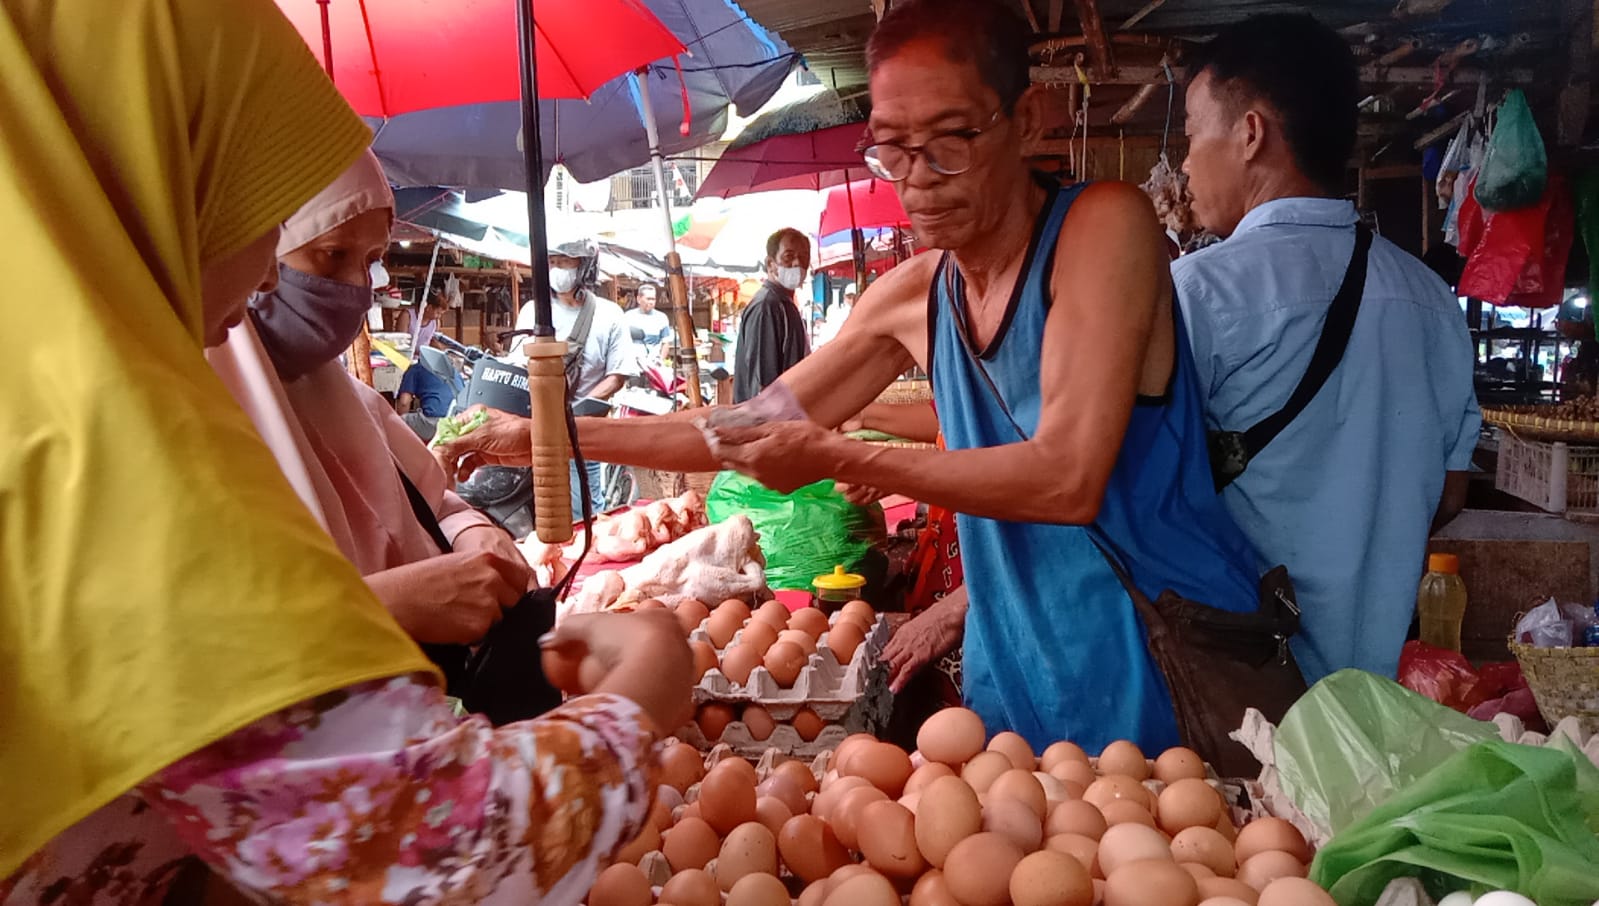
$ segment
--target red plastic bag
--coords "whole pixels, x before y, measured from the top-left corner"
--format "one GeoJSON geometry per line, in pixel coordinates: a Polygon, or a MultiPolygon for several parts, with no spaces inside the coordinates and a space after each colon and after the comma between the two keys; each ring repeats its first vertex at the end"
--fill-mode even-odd
{"type": "Polygon", "coordinates": [[[1544,224],[1544,242],[1541,254],[1534,254],[1520,276],[1509,300],[1510,305],[1532,308],[1557,307],[1564,299],[1565,276],[1575,232],[1575,216],[1573,199],[1562,175],[1556,173],[1550,175],[1548,189],[1541,204],[1547,204],[1548,209],[1544,224]]]}
{"type": "Polygon", "coordinates": [[[1479,676],[1468,660],[1459,653],[1431,646],[1419,641],[1406,642],[1402,651],[1398,675],[1400,684],[1413,691],[1457,711],[1464,712],[1486,700],[1489,690],[1483,689],[1479,676]]]}
{"type": "Polygon", "coordinates": [[[1467,259],[1459,285],[1459,293],[1501,305],[1507,304],[1536,308],[1554,307],[1562,301],[1566,266],[1574,233],[1574,209],[1564,177],[1553,175],[1537,205],[1490,214],[1483,211],[1472,193],[1463,201],[1459,217],[1460,251],[1467,259]]]}

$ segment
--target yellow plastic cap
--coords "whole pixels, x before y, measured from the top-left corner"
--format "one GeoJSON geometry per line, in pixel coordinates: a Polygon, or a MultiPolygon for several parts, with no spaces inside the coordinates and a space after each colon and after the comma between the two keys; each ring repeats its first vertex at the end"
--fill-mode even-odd
{"type": "Polygon", "coordinates": [[[1442,553],[1429,554],[1428,561],[1428,570],[1432,572],[1450,574],[1459,574],[1459,560],[1458,555],[1442,553]]]}
{"type": "Polygon", "coordinates": [[[820,590],[831,591],[838,591],[859,589],[865,586],[867,581],[863,575],[847,573],[842,565],[837,565],[831,574],[816,577],[813,581],[814,587],[820,590]]]}

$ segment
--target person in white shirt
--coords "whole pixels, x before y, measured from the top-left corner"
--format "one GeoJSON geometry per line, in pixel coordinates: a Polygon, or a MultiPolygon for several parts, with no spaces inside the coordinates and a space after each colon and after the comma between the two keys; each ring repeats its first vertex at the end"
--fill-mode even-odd
{"type": "Polygon", "coordinates": [[[653,284],[642,284],[637,290],[637,306],[626,312],[625,317],[632,341],[641,346],[649,353],[655,354],[670,337],[672,332],[671,323],[667,315],[656,308],[657,290],[653,284]]]}
{"type": "Polygon", "coordinates": [[[824,344],[835,338],[849,316],[858,294],[857,286],[854,282],[847,284],[843,291],[841,301],[827,310],[821,329],[817,345],[824,344]]]}

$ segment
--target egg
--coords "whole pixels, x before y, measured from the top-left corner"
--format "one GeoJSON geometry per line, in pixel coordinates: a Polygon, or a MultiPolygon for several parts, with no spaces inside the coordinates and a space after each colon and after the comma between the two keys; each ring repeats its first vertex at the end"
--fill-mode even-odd
{"type": "Polygon", "coordinates": [[[1178,862],[1204,865],[1217,876],[1231,878],[1236,874],[1236,864],[1233,849],[1220,832],[1208,827],[1192,827],[1179,832],[1172,840],[1170,846],[1174,859],[1178,862]]]}
{"type": "Polygon", "coordinates": [[[1223,814],[1214,827],[1219,832],[1228,840],[1229,844],[1235,844],[1238,836],[1238,830],[1233,823],[1228,809],[1224,808],[1223,814]]]}
{"type": "Polygon", "coordinates": [[[1161,828],[1172,835],[1192,827],[1213,828],[1222,815],[1223,803],[1219,794],[1203,780],[1189,778],[1176,781],[1160,793],[1158,800],[1158,817],[1161,828]]]}
{"type": "Polygon", "coordinates": [[[751,648],[763,656],[779,639],[780,629],[774,627],[768,623],[757,620],[752,620],[743,627],[737,637],[737,644],[751,648]]]}
{"type": "Polygon", "coordinates": [[[840,618],[848,618],[863,622],[869,625],[875,621],[877,617],[876,611],[867,602],[858,599],[847,602],[839,611],[840,618]]]}
{"type": "Polygon", "coordinates": [[[689,644],[694,660],[694,682],[699,682],[711,669],[719,669],[720,665],[716,651],[708,642],[700,641],[694,641],[689,644]]]}
{"type": "Polygon", "coordinates": [[[685,635],[689,633],[700,625],[710,614],[709,609],[701,602],[691,599],[686,599],[675,606],[673,610],[685,635]]]}
{"type": "MultiPolygon", "coordinates": [[[[1286,877],[1274,881],[1261,891],[1257,906],[1338,906],[1330,894],[1314,883],[1304,878],[1286,877]]],[[[1504,903],[1500,906],[1523,906],[1523,904],[1504,903]]],[[[1530,900],[1523,900],[1525,906],[1534,906],[1530,900]]]]}
{"type": "Polygon", "coordinates": [[[752,874],[742,877],[728,892],[725,906],[790,906],[791,901],[786,888],[778,878],[770,874],[752,874]]]}
{"type": "Polygon", "coordinates": [[[921,795],[918,793],[906,793],[898,800],[899,804],[906,808],[913,816],[918,812],[921,795]]]}
{"type": "Polygon", "coordinates": [[[701,732],[708,741],[713,743],[720,739],[727,726],[735,719],[735,712],[731,706],[723,703],[711,703],[703,706],[700,710],[696,721],[701,732]]]}
{"type": "Polygon", "coordinates": [[[816,712],[807,707],[802,707],[795,714],[791,721],[792,726],[802,741],[807,742],[814,742],[826,728],[826,723],[816,712]]]}
{"type": "Polygon", "coordinates": [[[952,768],[945,764],[938,762],[932,762],[915,769],[904,787],[904,794],[921,793],[935,780],[945,777],[953,777],[957,776],[952,768]]]}
{"type": "Polygon", "coordinates": [[[790,760],[776,765],[772,770],[772,776],[781,776],[793,783],[806,793],[816,793],[819,788],[818,782],[810,767],[802,762],[790,760]]]}
{"type": "Polygon", "coordinates": [[[659,902],[673,904],[673,906],[722,906],[722,895],[720,889],[713,878],[703,870],[691,869],[673,875],[662,888],[659,902]]]}
{"type": "Polygon", "coordinates": [[[745,602],[736,598],[729,598],[720,603],[713,609],[714,613],[725,613],[735,615],[740,624],[751,619],[751,610],[745,602]]]}
{"type": "Polygon", "coordinates": [[[619,863],[610,866],[599,874],[588,896],[588,906],[650,906],[653,902],[653,893],[648,879],[636,865],[628,863],[619,863]]]}
{"type": "Polygon", "coordinates": [[[1493,891],[1483,895],[1475,901],[1474,906],[1537,906],[1532,900],[1517,893],[1506,891],[1493,891]]]}
{"type": "Polygon", "coordinates": [[[1199,906],[1255,906],[1252,902],[1242,900],[1232,897],[1223,896],[1206,898],[1200,902],[1199,906]]]}
{"type": "Polygon", "coordinates": [[[1103,807],[1102,812],[1108,825],[1113,826],[1120,824],[1131,823],[1139,824],[1152,828],[1158,828],[1155,817],[1144,807],[1130,800],[1114,800],[1103,807]]]}
{"type": "Polygon", "coordinates": [[[866,786],[846,792],[833,808],[828,819],[839,839],[850,851],[860,852],[858,833],[859,828],[858,820],[862,811],[867,804],[888,799],[887,795],[877,788],[870,786],[866,786]]]}
{"type": "Polygon", "coordinates": [[[1252,888],[1240,881],[1230,878],[1217,877],[1199,880],[1197,883],[1202,897],[1206,899],[1217,898],[1235,899],[1252,906],[1256,906],[1259,894],[1252,888]]]}
{"type": "Polygon", "coordinates": [[[883,741],[857,748],[844,772],[850,775],[862,777],[891,798],[899,798],[913,771],[909,756],[897,746],[883,741]]]}
{"type": "Polygon", "coordinates": [[[721,654],[720,669],[731,683],[741,686],[748,683],[750,675],[754,668],[762,664],[763,654],[752,647],[748,647],[741,644],[732,644],[721,654]]]}
{"type": "Polygon", "coordinates": [[[1302,863],[1308,863],[1313,855],[1303,836],[1292,824],[1280,818],[1266,817],[1251,822],[1238,832],[1235,848],[1239,865],[1243,864],[1259,853],[1270,850],[1289,853],[1302,863]]]}
{"type": "Polygon", "coordinates": [[[1100,864],[1107,878],[1125,864],[1144,861],[1169,861],[1175,866],[1167,839],[1158,830],[1137,824],[1123,824],[1110,827],[1100,840],[1099,853],[1100,864]]]}
{"type": "Polygon", "coordinates": [[[778,641],[767,653],[764,660],[764,666],[780,688],[791,688],[808,662],[807,654],[792,642],[778,641]]]}
{"type": "Polygon", "coordinates": [[[960,775],[976,793],[986,793],[994,781],[1007,771],[1015,769],[1013,762],[1002,752],[986,751],[978,754],[965,763],[960,775]]]}
{"type": "Polygon", "coordinates": [[[1097,841],[1078,834],[1059,834],[1047,838],[1044,846],[1046,850],[1063,853],[1077,859],[1091,877],[1101,877],[1103,873],[1098,862],[1098,853],[1099,845],[1097,841]]]}
{"type": "Polygon", "coordinates": [[[1078,860],[1069,855],[1045,850],[1030,854],[1022,859],[1013,871],[1009,881],[1009,891],[1013,906],[1092,906],[1094,890],[1092,878],[1078,860]]]}
{"type": "Polygon", "coordinates": [[[1193,877],[1174,862],[1162,860],[1141,860],[1127,863],[1110,872],[1106,881],[1104,906],[1197,906],[1200,897],[1197,883],[1193,877]]]}
{"type": "Polygon", "coordinates": [[[1175,747],[1165,751],[1156,759],[1153,771],[1154,778],[1165,784],[1170,784],[1183,779],[1196,779],[1203,780],[1208,776],[1204,760],[1193,750],[1182,747],[1175,747]]]}
{"type": "Polygon", "coordinates": [[[701,783],[698,801],[702,817],[718,834],[727,835],[739,826],[756,820],[756,802],[755,783],[729,762],[719,765],[709,773],[701,783]]]}
{"type": "Polygon", "coordinates": [[[1037,771],[1032,774],[1038,781],[1045,794],[1047,808],[1052,809],[1056,805],[1069,799],[1078,798],[1065,782],[1045,772],[1037,771]]]}
{"type": "Polygon", "coordinates": [[[744,759],[733,755],[729,754],[723,756],[712,766],[711,770],[720,769],[735,772],[745,777],[752,786],[758,782],[758,775],[752,764],[744,759]]]}
{"type": "Polygon", "coordinates": [[[777,842],[782,861],[795,876],[808,883],[826,878],[838,869],[850,863],[850,856],[830,826],[820,819],[809,815],[797,815],[784,824],[777,836],[777,842]]]}
{"type": "Polygon", "coordinates": [[[915,833],[919,849],[926,860],[937,868],[942,868],[949,853],[959,842],[981,831],[983,823],[983,811],[977,796],[966,783],[957,777],[950,776],[936,779],[923,790],[916,815],[915,833]]]}
{"type": "Polygon", "coordinates": [[[742,620],[736,612],[719,610],[711,615],[706,624],[706,632],[712,644],[719,649],[725,648],[731,641],[742,625],[742,620]]]}
{"type": "Polygon", "coordinates": [[[757,874],[776,875],[778,871],[776,837],[763,825],[755,821],[737,826],[724,840],[716,860],[715,879],[723,891],[730,891],[737,882],[748,875],[757,874]]]}
{"type": "Polygon", "coordinates": [[[1040,768],[1046,772],[1052,772],[1054,768],[1065,763],[1074,762],[1089,766],[1090,761],[1086,753],[1080,746],[1068,741],[1060,741],[1052,744],[1044,750],[1040,758],[1040,768]]]}
{"type": "Polygon", "coordinates": [[[1069,760],[1057,764],[1048,770],[1049,774],[1069,785],[1075,785],[1084,790],[1096,782],[1098,776],[1092,767],[1086,762],[1069,760]]]}
{"type": "Polygon", "coordinates": [[[949,891],[942,872],[934,868],[922,875],[910,893],[908,906],[962,906],[949,891]]]}
{"type": "Polygon", "coordinates": [[[1017,733],[1006,731],[995,735],[988,745],[986,750],[1005,754],[1015,768],[1031,772],[1037,767],[1037,758],[1029,743],[1017,733]]]}
{"type": "MultiPolygon", "coordinates": [[[[683,804],[683,794],[673,787],[663,783],[656,788],[656,806],[664,809],[668,815],[675,809],[683,804]]],[[[661,825],[663,831],[670,826],[670,822],[661,825]]]]}
{"type": "Polygon", "coordinates": [[[841,881],[831,888],[824,902],[824,906],[900,906],[901,900],[898,893],[887,879],[874,873],[864,873],[841,881]]]}
{"type": "Polygon", "coordinates": [[[652,820],[646,822],[636,836],[616,853],[614,861],[618,863],[627,863],[637,865],[645,854],[661,849],[662,839],[659,826],[652,820]]]}
{"type": "Polygon", "coordinates": [[[757,608],[752,615],[753,621],[762,622],[779,631],[786,629],[790,618],[790,612],[780,601],[772,600],[764,603],[757,608]]]}
{"type": "Polygon", "coordinates": [[[828,891],[828,881],[824,879],[806,886],[795,902],[797,906],[823,906],[828,891]]]}
{"type": "Polygon", "coordinates": [[[794,813],[782,800],[775,797],[758,797],[756,804],[756,820],[776,835],[788,821],[794,817],[794,813]]]}
{"type": "Polygon", "coordinates": [[[830,629],[826,636],[827,644],[835,659],[842,666],[846,666],[850,663],[857,648],[864,642],[866,633],[856,624],[848,621],[842,621],[830,629]]]}
{"type": "Polygon", "coordinates": [[[696,801],[684,805],[675,810],[673,814],[674,825],[681,822],[687,818],[700,818],[700,804],[696,801]]]}
{"type": "Polygon", "coordinates": [[[1459,891],[1446,895],[1443,899],[1438,902],[1437,906],[1474,906],[1475,899],[1470,892],[1464,891],[1459,891]]]}
{"type": "Polygon", "coordinates": [[[973,711],[963,708],[945,708],[933,714],[919,728],[916,741],[918,749],[929,762],[937,762],[957,770],[983,750],[986,733],[981,718],[973,711]]]}
{"type": "Polygon", "coordinates": [[[713,828],[705,821],[695,816],[682,819],[663,835],[662,851],[674,873],[694,869],[702,869],[716,856],[720,846],[720,839],[713,828]]]}
{"type": "Polygon", "coordinates": [[[1037,814],[1026,804],[1013,799],[990,798],[983,808],[983,831],[1001,834],[1009,838],[1025,853],[1034,852],[1042,846],[1044,836],[1042,823],[1037,814]]]}
{"type": "Polygon", "coordinates": [[[1189,873],[1196,881],[1204,879],[1217,877],[1216,873],[1209,868],[1202,864],[1196,863],[1188,863],[1178,862],[1179,866],[1189,873]]]}
{"type": "Polygon", "coordinates": [[[759,705],[747,705],[741,715],[741,719],[752,738],[757,741],[764,741],[770,738],[776,727],[776,722],[765,708],[759,705]]]}
{"type": "Polygon", "coordinates": [[[840,778],[830,785],[825,785],[812,802],[811,813],[824,820],[832,821],[836,806],[845,794],[854,789],[872,787],[864,778],[854,777],[840,778]]]}
{"type": "Polygon", "coordinates": [[[1033,810],[1041,822],[1048,814],[1048,801],[1043,786],[1031,772],[1019,769],[1014,769],[1003,774],[992,783],[987,791],[990,798],[1007,798],[1021,802],[1033,810]]]}
{"type": "Polygon", "coordinates": [[[794,630],[785,630],[779,633],[778,642],[785,642],[793,645],[801,650],[807,658],[816,653],[816,640],[806,632],[794,630]]]}
{"type": "Polygon", "coordinates": [[[1239,865],[1236,878],[1257,890],[1264,890],[1267,885],[1282,877],[1305,877],[1307,873],[1306,866],[1289,853],[1271,850],[1256,854],[1239,865]]]}
{"type": "Polygon", "coordinates": [[[1148,810],[1152,810],[1154,804],[1148,791],[1141,782],[1126,775],[1107,775],[1098,779],[1086,789],[1083,796],[1084,800],[1102,809],[1111,802],[1124,799],[1138,804],[1148,810]]]}
{"type": "Polygon", "coordinates": [[[661,782],[674,788],[680,794],[686,794],[689,788],[704,777],[704,767],[703,756],[691,746],[679,743],[667,746],[661,754],[661,782]]]}
{"type": "Polygon", "coordinates": [[[874,735],[863,733],[857,733],[851,735],[842,741],[836,748],[831,759],[831,768],[836,771],[842,776],[848,776],[847,770],[849,762],[856,751],[862,748],[879,742],[874,735]]]}
{"type": "Polygon", "coordinates": [[[814,641],[827,631],[829,627],[827,616],[821,611],[815,608],[807,607],[793,612],[788,619],[787,628],[793,630],[802,631],[809,635],[814,641]]]}
{"type": "Polygon", "coordinates": [[[804,787],[798,785],[792,776],[774,772],[756,786],[757,800],[757,814],[760,815],[760,803],[763,798],[772,798],[778,800],[787,808],[791,815],[808,814],[809,804],[804,787]]]}
{"type": "Polygon", "coordinates": [[[1101,775],[1124,775],[1140,782],[1149,778],[1151,773],[1145,756],[1139,746],[1124,740],[1114,742],[1107,746],[1100,755],[1097,767],[1101,775]]]}
{"type": "Polygon", "coordinates": [[[897,881],[912,881],[927,869],[928,865],[918,847],[914,829],[915,818],[909,810],[895,802],[879,801],[866,804],[857,817],[857,833],[861,853],[869,865],[889,879],[897,881]]]}
{"type": "Polygon", "coordinates": [[[980,833],[963,840],[952,849],[945,862],[944,877],[949,891],[961,906],[1007,906],[1010,897],[1009,878],[1024,856],[1020,848],[1002,834],[980,833]]]}
{"type": "Polygon", "coordinates": [[[1049,835],[1064,834],[1078,834],[1097,841],[1102,837],[1109,825],[1098,808],[1083,800],[1069,800],[1058,805],[1051,811],[1045,828],[1049,835]]]}

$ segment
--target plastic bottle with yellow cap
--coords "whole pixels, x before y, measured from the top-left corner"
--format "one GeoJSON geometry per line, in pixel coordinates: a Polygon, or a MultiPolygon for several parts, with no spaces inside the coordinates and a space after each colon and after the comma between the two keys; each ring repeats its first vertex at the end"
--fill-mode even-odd
{"type": "Polygon", "coordinates": [[[1459,558],[1452,554],[1434,553],[1428,557],[1428,571],[1423,577],[1419,588],[1417,606],[1420,629],[1420,638],[1423,643],[1457,652],[1461,651],[1461,635],[1464,614],[1467,606],[1467,590],[1459,574],[1459,558]]]}
{"type": "Polygon", "coordinates": [[[829,615],[839,610],[850,601],[859,599],[867,581],[864,576],[846,572],[845,567],[838,564],[831,573],[816,577],[813,581],[814,593],[813,605],[829,615]]]}

